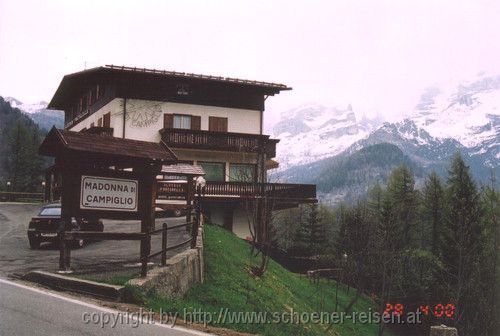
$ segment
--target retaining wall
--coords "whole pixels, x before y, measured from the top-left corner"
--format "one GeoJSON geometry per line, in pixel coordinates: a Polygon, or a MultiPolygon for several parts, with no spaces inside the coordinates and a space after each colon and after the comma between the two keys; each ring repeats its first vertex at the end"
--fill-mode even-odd
{"type": "Polygon", "coordinates": [[[196,248],[187,250],[176,255],[166,261],[166,266],[158,267],[149,270],[146,278],[138,278],[130,280],[127,284],[138,286],[142,288],[146,291],[153,290],[160,295],[169,298],[181,298],[193,284],[203,282],[204,278],[203,241],[203,226],[200,225],[197,239],[196,248]]]}

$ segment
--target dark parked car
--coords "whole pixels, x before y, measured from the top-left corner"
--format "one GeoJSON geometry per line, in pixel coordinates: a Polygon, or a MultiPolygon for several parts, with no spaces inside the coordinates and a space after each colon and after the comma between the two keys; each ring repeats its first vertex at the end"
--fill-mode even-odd
{"type": "Polygon", "coordinates": [[[156,210],[157,216],[158,217],[175,217],[186,216],[188,211],[186,207],[186,205],[166,204],[157,204],[156,210]]]}
{"type": "MultiPolygon", "coordinates": [[[[39,248],[42,242],[57,242],[57,233],[62,230],[61,215],[61,206],[59,203],[44,205],[37,216],[32,218],[29,224],[28,233],[29,244],[32,249],[36,249],[39,248]]],[[[102,221],[98,219],[92,219],[72,217],[70,227],[65,230],[78,231],[97,231],[102,232],[104,227],[102,221]]],[[[77,247],[82,247],[86,241],[80,240],[76,242],[77,247]]]]}

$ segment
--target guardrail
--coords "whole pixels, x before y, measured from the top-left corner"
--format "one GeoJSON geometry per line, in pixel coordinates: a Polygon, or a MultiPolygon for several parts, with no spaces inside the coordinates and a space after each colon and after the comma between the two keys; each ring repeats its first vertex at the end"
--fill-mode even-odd
{"type": "Polygon", "coordinates": [[[147,276],[147,265],[149,260],[157,256],[161,255],[161,265],[165,267],[167,252],[190,243],[190,248],[195,248],[201,217],[200,213],[197,212],[195,221],[188,222],[168,227],[167,223],[162,223],[162,228],[148,232],[105,232],[83,231],[58,232],[60,254],[59,267],[59,271],[69,271],[71,262],[71,254],[70,243],[74,241],[81,240],[140,240],[143,244],[150,241],[151,235],[162,234],[162,247],[160,251],[144,255],[142,248],[140,257],[141,267],[141,276],[147,276]],[[191,237],[183,242],[171,246],[167,246],[167,231],[182,227],[191,227],[191,237]]]}
{"type": "Polygon", "coordinates": [[[279,140],[275,139],[270,139],[268,135],[227,132],[221,132],[202,130],[179,129],[165,128],[160,130],[163,141],[169,146],[183,148],[195,148],[212,150],[227,151],[246,152],[257,153],[262,150],[265,151],[268,158],[272,158],[276,156],[276,145],[279,140]]]}
{"type": "MultiPolygon", "coordinates": [[[[275,199],[290,200],[316,200],[316,185],[308,184],[271,183],[232,182],[225,182],[207,181],[204,191],[204,197],[229,197],[252,198],[256,198],[264,196],[275,199]]],[[[158,199],[184,199],[187,191],[186,183],[166,182],[158,183],[158,199]]]]}

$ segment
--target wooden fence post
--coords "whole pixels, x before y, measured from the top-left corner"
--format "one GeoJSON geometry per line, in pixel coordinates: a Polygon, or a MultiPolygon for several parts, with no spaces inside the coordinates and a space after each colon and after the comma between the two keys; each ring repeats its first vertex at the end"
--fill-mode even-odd
{"type": "Polygon", "coordinates": [[[164,266],[166,265],[166,261],[167,249],[166,251],[167,245],[167,237],[168,239],[167,232],[167,222],[163,223],[162,240],[162,248],[161,261],[161,265],[164,266]]]}
{"type": "Polygon", "coordinates": [[[66,260],[67,262],[66,253],[66,243],[64,239],[64,231],[60,232],[58,232],[59,250],[60,254],[59,259],[59,271],[66,271],[66,260]]]}
{"type": "Polygon", "coordinates": [[[142,278],[147,276],[147,271],[148,257],[149,253],[147,250],[147,238],[145,237],[141,239],[140,244],[140,249],[141,269],[141,274],[142,278]]]}

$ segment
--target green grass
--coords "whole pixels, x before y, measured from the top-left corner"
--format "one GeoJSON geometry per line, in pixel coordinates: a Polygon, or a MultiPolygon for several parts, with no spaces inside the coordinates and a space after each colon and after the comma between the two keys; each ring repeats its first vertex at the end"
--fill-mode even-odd
{"type": "MultiPolygon", "coordinates": [[[[182,299],[170,300],[152,293],[139,293],[138,288],[128,288],[138,296],[146,307],[165,312],[179,312],[181,319],[185,312],[200,309],[204,312],[219,312],[223,309],[227,309],[231,312],[289,312],[292,308],[296,313],[333,312],[335,308],[336,282],[323,280],[320,284],[311,283],[305,276],[290,272],[271,259],[265,275],[259,278],[251,275],[248,270],[250,266],[258,264],[260,259],[250,256],[250,245],[228,231],[214,225],[205,225],[205,282],[192,287],[182,299]]],[[[229,323],[208,323],[214,326],[230,328],[238,331],[266,335],[377,335],[377,324],[354,324],[349,321],[342,324],[329,325],[325,324],[247,323],[229,323]]],[[[354,294],[353,288],[347,295],[345,286],[341,284],[338,291],[339,312],[343,310],[354,294]]],[[[352,310],[359,312],[368,312],[375,307],[370,299],[362,296],[352,310]]],[[[389,331],[385,335],[392,335],[389,331]]]]}

